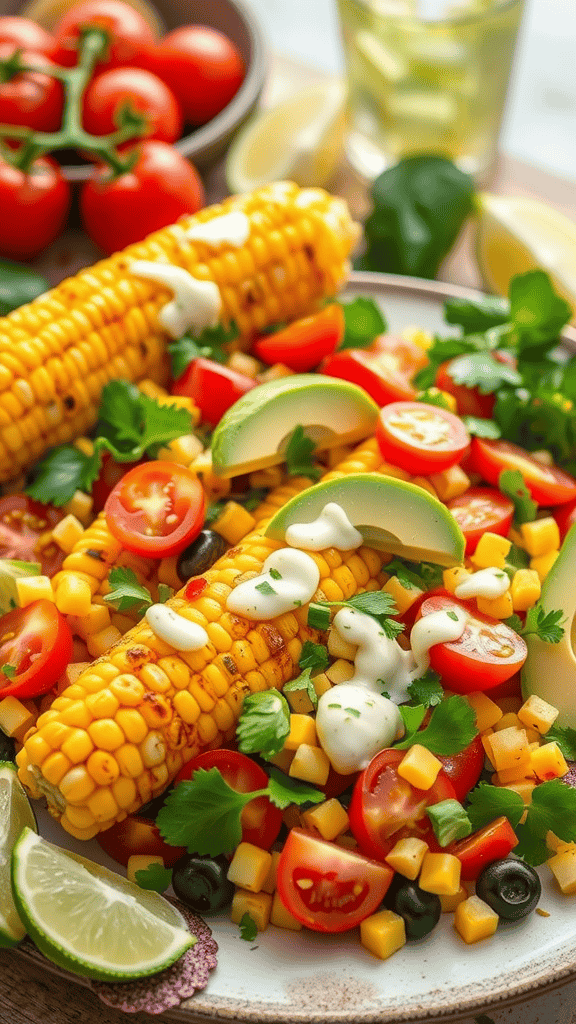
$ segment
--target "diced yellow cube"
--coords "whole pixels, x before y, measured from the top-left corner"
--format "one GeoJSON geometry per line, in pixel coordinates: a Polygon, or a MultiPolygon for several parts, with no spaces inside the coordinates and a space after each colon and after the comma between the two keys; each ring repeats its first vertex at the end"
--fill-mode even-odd
{"type": "Polygon", "coordinates": [[[501,720],[503,713],[497,704],[493,701],[483,692],[475,691],[466,695],[466,699],[473,709],[475,713],[475,721],[476,727],[480,733],[484,733],[487,729],[492,728],[501,720]]]}
{"type": "Polygon", "coordinates": [[[292,750],[296,751],[301,744],[306,744],[312,746],[317,746],[315,720],[308,715],[302,714],[290,714],[290,731],[284,743],[284,748],[288,750],[292,750]]]}
{"type": "Polygon", "coordinates": [[[558,853],[546,862],[555,878],[558,885],[561,891],[564,895],[570,895],[576,893],[576,854],[570,850],[558,853]]]}
{"type": "Polygon", "coordinates": [[[92,518],[93,498],[88,494],[76,489],[71,499],[62,507],[65,513],[73,515],[85,528],[89,525],[92,518]]]}
{"type": "Polygon", "coordinates": [[[271,853],[271,861],[268,874],[262,886],[262,891],[273,894],[276,889],[278,865],[280,858],[280,851],[274,850],[271,853]]]}
{"type": "Polygon", "coordinates": [[[333,627],[329,630],[327,644],[328,653],[335,659],[341,658],[353,663],[357,650],[357,645],[351,644],[342,638],[340,634],[336,628],[333,627]]]}
{"type": "Polygon", "coordinates": [[[405,945],[406,941],[406,936],[404,919],[389,909],[384,909],[363,920],[360,925],[360,936],[362,945],[370,952],[380,959],[385,960],[405,945]]]}
{"type": "Polygon", "coordinates": [[[315,785],[322,786],[326,783],[330,769],[330,762],[326,754],[321,748],[307,744],[300,744],[295,753],[289,769],[289,775],[315,785]]]}
{"type": "Polygon", "coordinates": [[[147,869],[152,864],[158,864],[164,867],[164,862],[162,857],[158,855],[131,855],[127,862],[127,876],[128,880],[137,883],[136,872],[147,869]]]}
{"type": "Polygon", "coordinates": [[[57,586],[56,593],[56,605],[59,611],[63,614],[71,614],[80,617],[89,613],[92,605],[92,598],[91,589],[87,581],[78,578],[71,575],[69,579],[64,580],[57,586]]]}
{"type": "Polygon", "coordinates": [[[544,555],[530,559],[530,568],[536,571],[541,581],[545,580],[558,557],[559,551],[551,551],[544,555]]]}
{"type": "Polygon", "coordinates": [[[324,693],[331,689],[333,684],[326,674],[327,673],[320,673],[317,675],[313,676],[311,680],[318,698],[324,693]]]}
{"type": "Polygon", "coordinates": [[[249,473],[249,481],[250,487],[272,489],[278,487],[282,482],[284,475],[284,470],[282,466],[271,466],[260,470],[256,470],[249,473]]]}
{"type": "Polygon", "coordinates": [[[484,749],[486,761],[489,762],[490,766],[494,767],[492,759],[491,737],[495,731],[491,728],[484,731],[480,736],[481,741],[484,749]]]}
{"type": "Polygon", "coordinates": [[[528,748],[528,760],[520,763],[517,767],[513,767],[506,769],[502,769],[497,772],[493,784],[501,786],[506,786],[512,783],[520,783],[524,782],[529,778],[535,778],[531,768],[530,755],[530,751],[528,748]]]}
{"type": "Polygon", "coordinates": [[[307,828],[317,830],[324,839],[331,841],[349,828],[349,817],[344,807],[336,798],[332,798],[303,812],[302,817],[307,828]]]}
{"type": "Polygon", "coordinates": [[[525,807],[529,806],[532,800],[532,793],[536,785],[535,781],[529,779],[525,779],[517,782],[513,782],[506,784],[504,788],[506,788],[518,794],[524,802],[525,807]]]}
{"type": "Polygon", "coordinates": [[[81,522],[77,519],[75,515],[69,514],[53,527],[52,532],[52,537],[54,541],[66,554],[70,554],[76,543],[82,536],[84,532],[84,528],[81,522]]]}
{"type": "Polygon", "coordinates": [[[460,903],[464,902],[468,897],[468,891],[462,884],[456,894],[450,895],[439,895],[442,913],[454,912],[460,903]]]}
{"type": "Polygon", "coordinates": [[[255,923],[259,932],[265,930],[269,924],[273,900],[272,895],[263,891],[254,893],[238,888],[233,897],[230,914],[232,922],[240,924],[244,914],[248,913],[255,923]]]}
{"type": "Polygon", "coordinates": [[[533,569],[518,569],[514,574],[510,588],[512,599],[513,608],[515,612],[523,611],[527,610],[537,603],[541,595],[541,582],[538,573],[533,569]]]}
{"type": "Polygon", "coordinates": [[[429,479],[441,501],[446,502],[459,496],[467,491],[471,483],[469,477],[459,465],[455,465],[439,473],[430,474],[429,479]]]}
{"type": "Polygon", "coordinates": [[[287,775],[294,756],[294,751],[283,749],[277,754],[269,758],[268,761],[287,775]]]}
{"type": "Polygon", "coordinates": [[[430,789],[434,784],[443,763],[437,759],[432,752],[418,743],[410,747],[397,768],[397,773],[412,785],[419,789],[426,790],[430,789]]]}
{"type": "Polygon", "coordinates": [[[270,853],[250,843],[241,842],[236,849],[228,870],[227,878],[234,884],[253,893],[259,893],[268,876],[271,866],[272,858],[270,853]]]}
{"type": "Polygon", "coordinates": [[[226,364],[229,368],[244,375],[255,379],[260,370],[261,365],[257,359],[247,353],[240,351],[231,352],[226,364]]]}
{"type": "Polygon", "coordinates": [[[171,441],[164,447],[160,449],[157,456],[160,461],[170,461],[188,467],[203,451],[204,446],[201,440],[195,434],[191,433],[182,436],[171,441]]]}
{"type": "Polygon", "coordinates": [[[398,466],[384,461],[381,465],[379,471],[380,474],[405,481],[410,481],[411,478],[409,473],[398,466]]]}
{"type": "Polygon", "coordinates": [[[411,481],[414,485],[419,487],[423,489],[433,497],[437,497],[437,493],[433,486],[427,478],[423,476],[414,476],[411,481]]]}
{"type": "Polygon", "coordinates": [[[437,853],[427,852],[424,858],[420,874],[419,885],[424,891],[436,894],[449,896],[457,893],[460,887],[461,873],[461,863],[456,856],[446,853],[437,853]]]}
{"type": "Polygon", "coordinates": [[[533,557],[537,557],[559,549],[560,545],[560,534],[558,524],[551,515],[546,517],[522,524],[520,530],[525,550],[533,557]]]}
{"type": "Polygon", "coordinates": [[[391,576],[381,589],[388,593],[393,597],[398,614],[403,615],[423,593],[421,589],[415,586],[411,587],[407,587],[402,584],[397,576],[391,576]]]}
{"type": "Polygon", "coordinates": [[[519,720],[528,728],[536,730],[539,734],[544,735],[547,733],[556,720],[559,714],[559,710],[538,696],[532,694],[525,702],[519,710],[518,715],[519,720]]]}
{"type": "Polygon", "coordinates": [[[497,732],[512,727],[523,729],[523,724],[516,713],[512,712],[504,713],[501,718],[494,726],[494,731],[497,732]]]}
{"type": "Polygon", "coordinates": [[[466,943],[471,944],[493,935],[497,929],[499,918],[493,909],[477,896],[474,895],[463,901],[456,907],[454,925],[457,931],[466,943]]]}
{"type": "Polygon", "coordinates": [[[555,742],[549,742],[531,751],[531,768],[541,781],[546,781],[556,778],[560,778],[567,774],[569,767],[557,743],[555,742]]]}
{"type": "Polygon", "coordinates": [[[256,523],[255,519],[245,507],[234,501],[229,501],[225,505],[220,515],[213,523],[211,528],[222,536],[229,544],[234,545],[238,543],[243,537],[253,529],[256,523]]]}
{"type": "Polygon", "coordinates": [[[108,605],[92,604],[88,612],[82,616],[68,615],[68,623],[73,633],[85,639],[107,628],[110,624],[110,613],[108,605]]]}
{"type": "Polygon", "coordinates": [[[296,919],[284,905],[278,893],[274,891],[270,916],[270,923],[274,926],[294,931],[300,931],[303,926],[301,922],[296,919]]]}
{"type": "Polygon", "coordinates": [[[576,854],[576,842],[566,841],[560,839],[550,830],[547,831],[545,840],[548,848],[556,853],[571,853],[576,854]]]}
{"type": "Polygon", "coordinates": [[[35,723],[37,716],[37,708],[30,702],[22,702],[14,696],[10,695],[0,701],[0,729],[9,737],[21,742],[26,733],[35,723]]]}
{"type": "Polygon", "coordinates": [[[298,715],[306,715],[313,711],[314,707],[307,693],[306,689],[291,690],[293,691],[284,690],[283,692],[292,712],[298,715]]]}
{"type": "Polygon", "coordinates": [[[487,738],[490,759],[497,771],[513,768],[518,768],[521,764],[529,762],[528,741],[524,730],[515,727],[511,727],[494,733],[487,738]]]}
{"type": "Polygon", "coordinates": [[[463,565],[459,565],[454,567],[443,570],[443,582],[444,588],[452,594],[454,594],[457,587],[468,578],[471,574],[467,568],[463,565]]]}
{"type": "Polygon", "coordinates": [[[489,616],[495,619],[505,619],[510,617],[513,613],[513,604],[510,589],[508,589],[499,597],[492,599],[481,597],[477,597],[476,601],[478,610],[481,614],[489,616]]]}
{"type": "Polygon", "coordinates": [[[487,568],[491,567],[503,569],[505,565],[505,560],[510,550],[511,544],[510,540],[497,534],[488,531],[482,535],[474,553],[471,557],[471,561],[479,568],[487,568]]]}
{"type": "Polygon", "coordinates": [[[97,658],[105,654],[116,644],[122,639],[122,635],[118,629],[114,626],[110,625],[104,629],[87,637],[86,641],[89,652],[92,657],[97,658]]]}
{"type": "Polygon", "coordinates": [[[339,658],[324,672],[332,685],[337,685],[341,683],[349,681],[353,676],[355,671],[354,666],[350,661],[339,658]]]}
{"type": "Polygon", "coordinates": [[[422,840],[415,837],[409,837],[398,840],[390,852],[385,858],[386,862],[396,871],[411,880],[415,880],[418,876],[425,856],[428,851],[428,845],[422,840]]]}
{"type": "Polygon", "coordinates": [[[15,579],[18,606],[22,608],[26,607],[35,601],[41,599],[55,602],[55,597],[54,592],[50,578],[43,575],[22,577],[15,579]]]}

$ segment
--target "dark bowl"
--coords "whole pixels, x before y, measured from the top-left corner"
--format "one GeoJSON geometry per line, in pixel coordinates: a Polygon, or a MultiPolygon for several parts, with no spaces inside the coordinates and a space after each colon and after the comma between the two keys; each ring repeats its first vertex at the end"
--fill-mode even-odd
{"type": "MultiPolygon", "coordinates": [[[[202,170],[208,169],[222,156],[232,137],[256,106],[263,87],[268,67],[268,48],[260,25],[253,13],[241,0],[154,0],[153,7],[166,31],[188,24],[198,23],[208,25],[223,32],[236,44],[245,62],[246,76],[240,88],[229,104],[208,123],[180,139],[175,145],[179,152],[202,170]]],[[[90,164],[63,166],[64,173],[68,180],[78,182],[89,178],[92,168],[90,164]]],[[[29,6],[33,15],[36,4],[24,5],[13,0],[0,0],[0,14],[27,14],[29,6]]],[[[51,18],[48,3],[42,5],[46,13],[39,19],[45,28],[52,28],[67,5],[60,3],[52,5],[60,11],[51,18]]]]}

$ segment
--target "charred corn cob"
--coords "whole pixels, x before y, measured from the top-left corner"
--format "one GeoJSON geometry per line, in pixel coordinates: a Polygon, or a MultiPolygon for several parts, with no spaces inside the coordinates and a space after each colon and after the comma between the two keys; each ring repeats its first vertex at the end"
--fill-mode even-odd
{"type": "MultiPolygon", "coordinates": [[[[195,599],[186,598],[186,587],[168,602],[175,610],[206,628],[210,642],[202,650],[190,653],[176,652],[152,632],[145,620],[129,631],[107,656],[99,659],[59,696],[39,718],[17,757],[20,777],[33,796],[46,795],[51,811],[76,838],[89,838],[142,805],[165,787],[181,766],[204,749],[216,747],[233,736],[245,694],[283,685],[295,675],[303,642],[319,635],[306,624],[307,608],[285,614],[272,621],[255,623],[227,611],[224,603],[230,591],[245,573],[258,573],[269,553],[282,545],[261,535],[277,505],[310,484],[305,478],[296,478],[291,484],[277,489],[259,509],[259,525],[241,544],[229,550],[202,578],[206,586],[195,599]]],[[[383,557],[365,546],[347,555],[332,549],[313,555],[321,574],[317,599],[340,600],[360,591],[377,588],[383,557]]],[[[328,477],[377,468],[382,462],[373,439],[362,445],[328,477]]]]}
{"type": "Polygon", "coordinates": [[[137,381],[147,376],[161,383],[166,376],[165,335],[158,322],[158,311],[173,298],[165,286],[134,276],[129,270],[133,260],[153,261],[183,268],[197,279],[215,282],[220,291],[223,321],[235,321],[243,338],[273,322],[305,315],[322,298],[336,293],[346,276],[348,254],[358,234],[344,202],[318,190],[301,190],[291,183],[276,183],[243,197],[234,197],[158,232],[69,279],[41,297],[0,319],[0,481],[10,479],[50,447],[70,440],[94,425],[102,387],[113,377],[137,381]],[[185,229],[236,210],[247,215],[250,230],[246,243],[238,247],[225,243],[215,245],[188,239],[185,229]]]}

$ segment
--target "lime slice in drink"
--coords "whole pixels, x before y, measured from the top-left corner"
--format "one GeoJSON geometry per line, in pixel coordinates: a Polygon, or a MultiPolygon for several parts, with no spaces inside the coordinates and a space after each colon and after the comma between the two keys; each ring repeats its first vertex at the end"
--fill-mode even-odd
{"type": "Polygon", "coordinates": [[[16,906],[30,936],[42,952],[53,962],[76,974],[102,980],[125,980],[153,974],[169,966],[195,943],[181,914],[156,892],[142,889],[113,872],[80,856],[51,845],[29,829],[24,829],[14,848],[12,859],[12,884],[16,906]]]}
{"type": "Polygon", "coordinates": [[[0,762],[0,947],[12,947],[24,938],[26,930],[19,917],[12,896],[10,877],[10,868],[12,849],[17,838],[25,825],[36,832],[36,824],[33,812],[25,792],[18,779],[16,766],[10,762],[0,762]]]}

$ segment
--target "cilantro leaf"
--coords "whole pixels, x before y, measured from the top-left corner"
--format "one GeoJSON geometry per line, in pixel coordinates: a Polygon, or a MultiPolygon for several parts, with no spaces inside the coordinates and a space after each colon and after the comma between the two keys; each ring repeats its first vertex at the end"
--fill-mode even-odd
{"type": "Polygon", "coordinates": [[[572,312],[570,305],[556,293],[549,276],[543,271],[535,270],[512,278],[509,290],[511,320],[514,325],[518,340],[519,351],[532,347],[549,348],[555,343],[561,330],[571,318],[572,312]]]}
{"type": "Polygon", "coordinates": [[[465,415],[462,419],[470,435],[491,439],[497,439],[501,437],[501,430],[499,426],[493,419],[488,419],[465,415]]]}
{"type": "Polygon", "coordinates": [[[148,607],[153,603],[149,589],[139,584],[136,574],[132,569],[123,567],[113,567],[109,572],[108,580],[111,590],[104,596],[104,600],[120,612],[133,611],[144,611],[144,607],[148,607]]]}
{"type": "Polygon", "coordinates": [[[254,793],[240,793],[228,786],[217,767],[207,770],[197,768],[191,780],[181,781],[167,796],[164,804],[157,815],[156,822],[162,837],[171,845],[186,846],[189,852],[212,856],[233,851],[241,841],[242,831],[240,816],[243,808],[254,797],[254,793]]]}
{"type": "Polygon", "coordinates": [[[287,471],[290,476],[306,476],[314,481],[318,480],[321,474],[320,468],[313,463],[313,455],[316,450],[315,442],[305,434],[303,426],[297,425],[294,430],[289,440],[285,454],[285,458],[287,471]]]}
{"type": "Polygon", "coordinates": [[[518,794],[503,787],[497,787],[483,782],[470,792],[468,797],[467,812],[474,831],[478,830],[501,816],[507,817],[513,829],[515,830],[525,810],[523,799],[518,794]]]}
{"type": "Polygon", "coordinates": [[[378,336],[386,331],[387,323],[378,304],[372,298],[358,297],[348,303],[340,303],[344,314],[345,330],[344,337],[339,348],[342,349],[370,347],[378,336]]]}
{"type": "Polygon", "coordinates": [[[376,619],[381,626],[386,637],[393,639],[405,630],[403,624],[390,617],[398,612],[397,611],[393,596],[385,591],[368,591],[361,594],[357,594],[344,601],[322,602],[311,606],[309,611],[308,624],[315,628],[328,628],[315,624],[320,621],[315,609],[328,608],[332,606],[343,607],[350,607],[357,611],[367,614],[376,619]],[[309,613],[313,612],[312,619],[309,613]]]}
{"type": "Polygon", "coordinates": [[[414,707],[407,705],[400,705],[398,709],[401,715],[405,728],[406,734],[412,736],[417,732],[426,714],[426,708],[422,703],[414,707]]]}
{"type": "Polygon", "coordinates": [[[205,328],[200,335],[195,338],[185,335],[168,345],[168,351],[171,358],[172,377],[177,380],[184,372],[192,361],[200,356],[221,363],[225,363],[229,356],[229,352],[224,348],[238,337],[238,328],[233,321],[228,327],[223,324],[205,328]]]}
{"type": "Polygon", "coordinates": [[[576,761],[576,729],[569,727],[564,727],[553,725],[546,734],[546,742],[556,742],[565,758],[570,761],[576,761]]]}
{"type": "Polygon", "coordinates": [[[395,558],[383,567],[385,572],[391,576],[396,576],[402,586],[409,590],[414,589],[423,589],[423,580],[419,575],[398,558],[395,558]]]}
{"type": "Polygon", "coordinates": [[[240,935],[243,940],[250,942],[254,941],[257,936],[258,932],[257,924],[256,923],[247,910],[243,915],[239,923],[240,935]]]}
{"type": "Polygon", "coordinates": [[[512,386],[516,386],[522,384],[522,377],[517,370],[506,363],[502,363],[496,360],[491,353],[478,352],[473,354],[461,355],[453,360],[447,370],[448,374],[455,384],[477,389],[483,395],[495,392],[504,384],[512,386]]]}
{"type": "Polygon", "coordinates": [[[430,668],[424,675],[416,679],[408,686],[407,691],[412,700],[427,707],[434,707],[440,704],[443,699],[444,693],[440,680],[440,676],[430,668]]]}
{"type": "Polygon", "coordinates": [[[284,685],[283,689],[283,693],[289,693],[302,690],[305,691],[313,708],[316,709],[318,705],[318,697],[311,678],[311,669],[307,668],[295,679],[284,685]]]}
{"type": "Polygon", "coordinates": [[[432,344],[427,350],[428,364],[418,371],[414,378],[414,383],[422,389],[426,389],[434,385],[438,368],[443,363],[467,353],[475,353],[486,350],[488,346],[484,335],[472,335],[458,338],[442,338],[436,335],[432,344]]]}
{"type": "Polygon", "coordinates": [[[282,810],[286,809],[291,804],[302,805],[306,803],[321,803],[326,799],[325,794],[321,791],[300,782],[284,774],[276,768],[272,768],[266,793],[273,804],[282,810]]]}
{"type": "Polygon", "coordinates": [[[564,628],[560,624],[565,618],[563,610],[553,610],[547,613],[539,602],[527,611],[525,623],[522,633],[523,637],[530,634],[535,634],[543,641],[547,643],[555,644],[560,642],[564,634],[564,628]]]}
{"type": "Polygon", "coordinates": [[[431,405],[436,406],[450,412],[453,412],[453,407],[447,394],[435,386],[431,386],[420,392],[416,395],[416,400],[431,405]]]}
{"type": "Polygon", "coordinates": [[[453,754],[458,753],[466,747],[477,734],[474,711],[468,702],[462,697],[457,694],[443,701],[434,708],[429,722],[425,729],[409,735],[394,746],[398,749],[406,749],[416,742],[437,754],[453,754]]]}
{"type": "Polygon", "coordinates": [[[492,327],[506,323],[510,318],[510,305],[507,300],[499,297],[486,295],[476,299],[468,299],[452,298],[447,300],[444,305],[444,318],[448,324],[460,325],[464,334],[482,332],[492,327]]]}
{"type": "Polygon", "coordinates": [[[298,664],[301,669],[325,669],[329,663],[329,656],[327,650],[323,645],[314,643],[311,641],[305,641],[301,653],[298,664]]]}
{"type": "Polygon", "coordinates": [[[17,672],[17,666],[7,663],[0,667],[0,672],[9,679],[13,679],[17,672]]]}
{"type": "Polygon", "coordinates": [[[524,627],[522,620],[518,614],[514,613],[513,615],[503,620],[506,625],[520,635],[522,634],[524,627]]]}
{"type": "Polygon", "coordinates": [[[271,596],[276,594],[276,592],[270,583],[266,579],[260,583],[255,585],[255,589],[265,596],[271,596]]]}
{"type": "Polygon", "coordinates": [[[284,697],[276,689],[250,694],[244,698],[241,714],[237,726],[237,734],[239,750],[244,753],[259,753],[265,758],[273,757],[282,750],[284,742],[290,731],[290,714],[289,707],[284,697]]]}
{"type": "Polygon", "coordinates": [[[161,864],[153,862],[149,864],[147,868],[139,870],[135,872],[135,880],[139,887],[148,890],[152,890],[162,894],[168,888],[172,880],[172,869],[165,867],[161,864]]]}
{"type": "Polygon", "coordinates": [[[531,498],[530,493],[519,470],[507,469],[500,472],[498,479],[498,487],[500,491],[511,499],[515,507],[514,520],[514,525],[518,525],[535,520],[538,504],[531,498]]]}
{"type": "Polygon", "coordinates": [[[510,550],[506,556],[506,569],[513,572],[520,568],[528,568],[530,559],[530,557],[525,550],[512,543],[510,550]]]}
{"type": "Polygon", "coordinates": [[[90,492],[93,484],[99,472],[100,464],[99,457],[88,456],[72,445],[64,445],[52,449],[36,465],[33,470],[33,480],[26,489],[26,494],[39,501],[60,507],[68,502],[77,490],[90,492]]]}
{"type": "Polygon", "coordinates": [[[550,830],[560,839],[567,842],[576,841],[576,790],[559,779],[554,779],[537,785],[532,792],[532,800],[528,808],[525,822],[517,826],[516,831],[520,844],[514,850],[516,855],[524,858],[529,864],[536,866],[544,862],[550,856],[546,843],[546,833],[550,830]]]}

